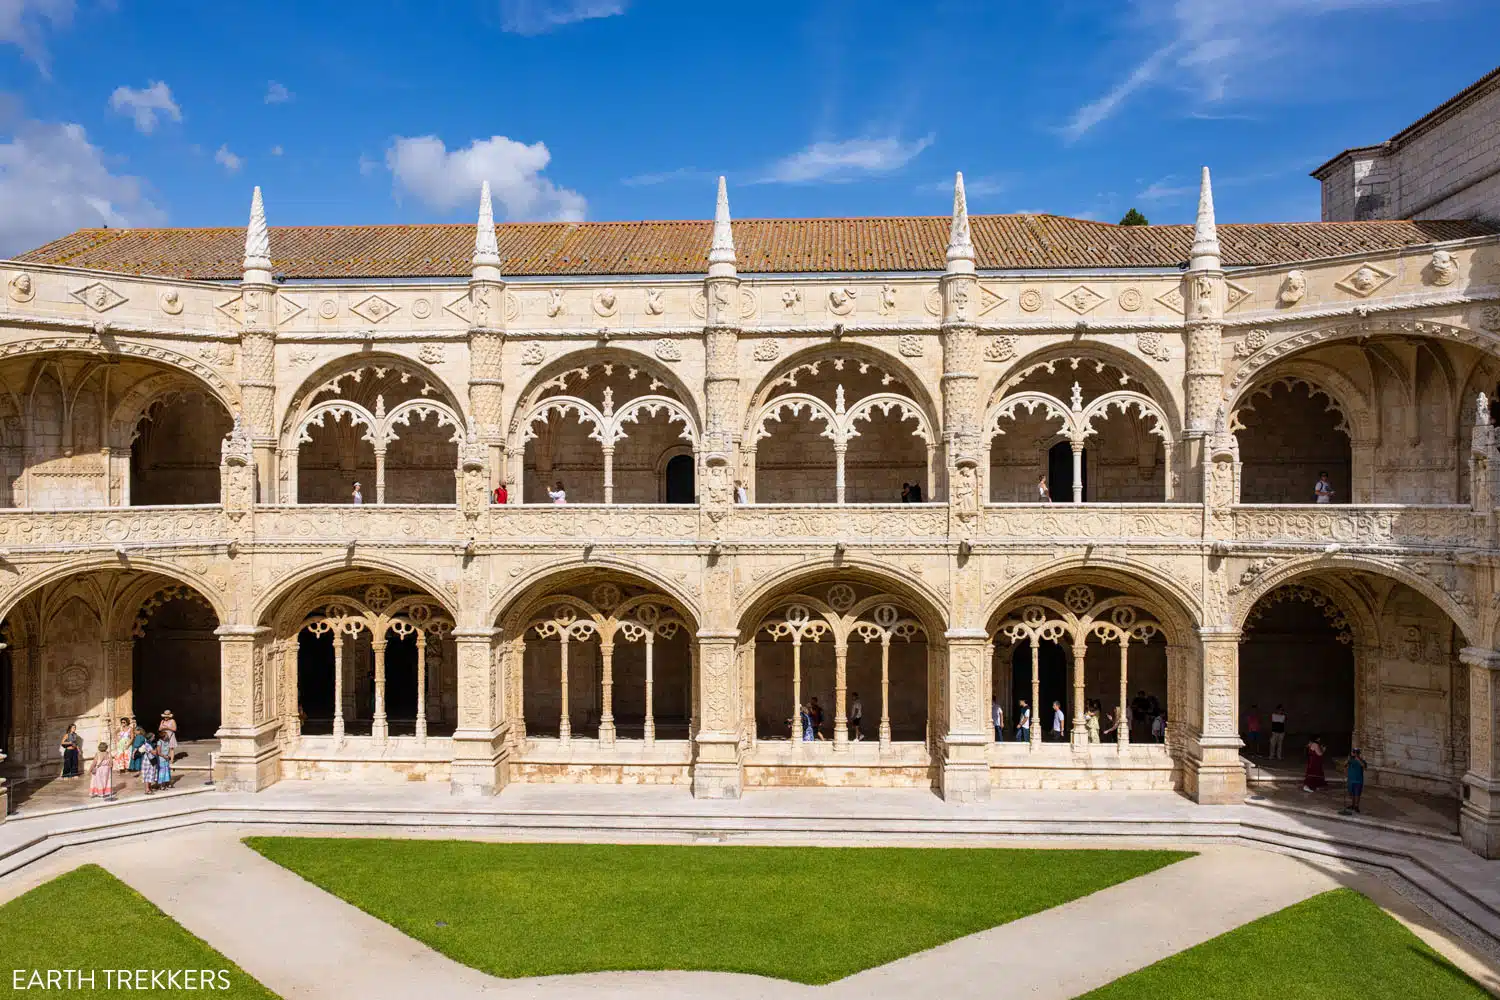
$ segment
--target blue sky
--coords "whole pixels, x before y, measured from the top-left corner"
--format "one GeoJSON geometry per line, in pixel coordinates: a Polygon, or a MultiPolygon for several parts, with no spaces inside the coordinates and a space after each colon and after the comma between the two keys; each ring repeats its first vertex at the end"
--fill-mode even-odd
{"type": "Polygon", "coordinates": [[[653,0],[444,0],[226,4],[120,0],[0,0],[0,252],[15,252],[82,225],[243,225],[252,184],[263,187],[272,224],[373,223],[471,219],[479,179],[491,180],[502,218],[707,218],[715,175],[728,174],[735,216],[943,214],[954,170],[964,170],[974,212],[1042,211],[1114,221],[1134,205],[1156,222],[1190,221],[1198,165],[1212,166],[1222,221],[1316,219],[1319,188],[1306,172],[1344,148],[1383,140],[1495,66],[1500,6],[1492,0],[987,0],[811,0],[731,4],[653,0]]]}

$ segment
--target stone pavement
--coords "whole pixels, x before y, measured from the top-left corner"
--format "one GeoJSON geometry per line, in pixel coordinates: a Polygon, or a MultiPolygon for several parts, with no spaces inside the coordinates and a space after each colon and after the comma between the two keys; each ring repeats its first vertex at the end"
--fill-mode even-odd
{"type": "Polygon", "coordinates": [[[986,804],[956,807],[927,793],[901,790],[781,790],[752,793],[738,802],[702,801],[670,787],[514,786],[493,799],[456,799],[437,789],[349,787],[286,782],[257,795],[190,793],[11,820],[0,826],[0,901],[88,860],[103,864],[282,996],[406,997],[411,996],[716,996],[719,1000],[806,996],[893,997],[940,990],[942,995],[1069,997],[1336,884],[1352,884],[1399,914],[1460,967],[1500,988],[1491,966],[1500,932],[1500,863],[1478,860],[1447,835],[1393,831],[1331,817],[1294,814],[1260,805],[1203,807],[1170,793],[1007,793],[986,804]],[[1202,856],[1066,905],[816,989],[754,977],[703,973],[614,973],[519,982],[495,979],[458,965],[261,858],[237,841],[244,834],[269,832],[523,840],[1059,846],[1181,846],[1202,856]],[[1399,875],[1443,920],[1436,921],[1361,869],[1372,865],[1399,875]],[[1449,930],[1460,916],[1482,945],[1467,948],[1449,930]]]}

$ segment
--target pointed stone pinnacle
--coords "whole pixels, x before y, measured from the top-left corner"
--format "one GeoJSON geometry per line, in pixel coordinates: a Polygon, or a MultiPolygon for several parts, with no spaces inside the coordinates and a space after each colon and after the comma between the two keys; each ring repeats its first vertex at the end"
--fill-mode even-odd
{"type": "Polygon", "coordinates": [[[717,264],[734,266],[736,259],[728,200],[726,178],[719,176],[715,215],[709,259],[710,266],[717,264]]]}
{"type": "Polygon", "coordinates": [[[480,196],[478,219],[476,230],[475,246],[472,263],[477,266],[484,265],[496,267],[500,264],[496,230],[493,217],[490,183],[486,180],[482,184],[480,196]]]}
{"type": "Polygon", "coordinates": [[[253,193],[251,211],[246,233],[245,254],[243,264],[245,270],[269,270],[271,266],[269,246],[269,236],[260,186],[255,186],[253,193]]]}
{"type": "Polygon", "coordinates": [[[972,271],[975,258],[975,251],[972,241],[962,172],[956,174],[954,193],[953,214],[946,256],[950,273],[957,270],[972,271]],[[968,268],[954,266],[959,262],[968,262],[968,268]]]}
{"type": "Polygon", "coordinates": [[[1221,250],[1217,234],[1209,168],[1203,166],[1199,201],[1194,231],[1194,239],[1190,253],[1189,268],[1195,270],[1218,270],[1221,266],[1221,250]]]}

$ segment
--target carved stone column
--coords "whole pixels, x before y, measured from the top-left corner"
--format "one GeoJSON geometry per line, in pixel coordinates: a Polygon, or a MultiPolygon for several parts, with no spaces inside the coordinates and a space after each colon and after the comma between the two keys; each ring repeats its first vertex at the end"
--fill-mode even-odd
{"type": "Polygon", "coordinates": [[[1461,661],[1468,666],[1469,710],[1469,754],[1468,771],[1463,775],[1464,794],[1460,815],[1460,835],[1466,847],[1485,858],[1500,859],[1500,739],[1496,736],[1500,725],[1500,652],[1470,646],[1461,652],[1461,661]]]}
{"type": "MultiPolygon", "coordinates": [[[[1184,319],[1186,350],[1185,396],[1186,400],[1186,427],[1184,436],[1186,475],[1185,482],[1195,485],[1202,483],[1204,477],[1199,471],[1208,459],[1205,441],[1214,428],[1222,393],[1222,327],[1225,303],[1225,286],[1208,169],[1202,171],[1199,204],[1188,270],[1183,282],[1184,319]]],[[[1182,497],[1190,501],[1200,497],[1182,497]]]]}
{"type": "Polygon", "coordinates": [[[215,760],[215,779],[218,789],[226,791],[257,791],[279,780],[280,744],[277,737],[281,720],[266,709],[265,693],[269,628],[245,625],[223,625],[216,630],[221,646],[221,726],[217,733],[221,748],[215,760]]]}
{"type": "MultiPolygon", "coordinates": [[[[506,466],[504,433],[501,419],[504,384],[502,362],[507,316],[507,293],[501,270],[488,181],[482,186],[469,290],[469,350],[470,356],[469,403],[472,426],[485,452],[490,492],[501,483],[506,466]]],[[[514,493],[516,484],[507,486],[514,493]]]]}
{"type": "Polygon", "coordinates": [[[508,764],[504,755],[504,736],[499,715],[499,681],[492,649],[498,639],[499,630],[491,628],[458,628],[453,633],[457,654],[458,724],[453,737],[454,749],[450,787],[454,794],[494,794],[504,787],[508,779],[508,764]]]}
{"type": "Polygon", "coordinates": [[[982,676],[988,665],[984,660],[989,638],[983,629],[954,629],[947,632],[946,697],[938,700],[947,710],[940,722],[945,731],[941,740],[943,749],[942,794],[946,800],[960,802],[985,801],[990,797],[990,779],[987,752],[993,736],[988,704],[983,699],[984,685],[982,676]]]}
{"type": "Polygon", "coordinates": [[[1382,652],[1377,636],[1371,641],[1354,647],[1356,695],[1356,722],[1354,736],[1365,760],[1373,768],[1378,769],[1383,763],[1384,736],[1382,723],[1383,715],[1380,704],[1380,686],[1379,675],[1382,652]]]}
{"type": "Polygon", "coordinates": [[[1184,777],[1185,791],[1198,802],[1208,804],[1233,804],[1242,801],[1246,793],[1245,771],[1238,754],[1242,743],[1238,734],[1237,717],[1239,629],[1216,626],[1199,628],[1201,699],[1198,703],[1199,713],[1189,718],[1184,777]]]}
{"type": "Polygon", "coordinates": [[[693,769],[693,795],[701,798],[738,799],[743,785],[742,767],[739,754],[740,738],[740,704],[742,695],[736,663],[738,632],[732,629],[702,629],[697,633],[698,667],[694,683],[694,711],[697,721],[697,731],[693,737],[696,754],[693,769]]]}
{"type": "Polygon", "coordinates": [[[119,717],[133,716],[133,657],[134,639],[127,639],[104,642],[106,673],[106,715],[108,723],[107,731],[112,744],[117,730],[119,717]]]}

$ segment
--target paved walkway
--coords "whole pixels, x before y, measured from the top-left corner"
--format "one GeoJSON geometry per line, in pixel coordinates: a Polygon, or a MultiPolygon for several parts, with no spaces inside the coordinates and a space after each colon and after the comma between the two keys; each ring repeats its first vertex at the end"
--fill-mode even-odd
{"type": "Polygon", "coordinates": [[[259,795],[191,794],[63,813],[0,824],[0,866],[9,857],[11,873],[0,877],[0,902],[89,860],[102,864],[283,997],[537,997],[541,998],[714,996],[718,1000],[805,997],[1070,997],[1338,884],[1353,884],[1404,916],[1447,956],[1500,992],[1500,980],[1482,952],[1466,948],[1379,882],[1332,858],[1309,859],[1224,842],[1236,837],[1276,847],[1379,858],[1404,850],[1402,865],[1438,887],[1468,880],[1471,892],[1446,894],[1484,919],[1491,897],[1500,904],[1500,865],[1475,858],[1449,839],[1398,834],[1348,823],[1329,833],[1326,818],[1289,815],[1259,806],[1203,808],[1177,796],[1130,793],[1038,793],[1005,796],[986,805],[957,807],[925,794],[900,791],[791,790],[752,794],[737,803],[695,801],[676,789],[518,786],[491,800],[456,799],[424,789],[358,789],[285,783],[259,795]],[[504,838],[508,839],[878,843],[1139,844],[1187,846],[1200,856],[1077,901],[815,989],[758,977],[705,973],[614,973],[518,981],[496,979],[459,965],[264,859],[238,842],[244,834],[272,832],[504,838]],[[156,829],[149,839],[129,834],[156,829]]]}

